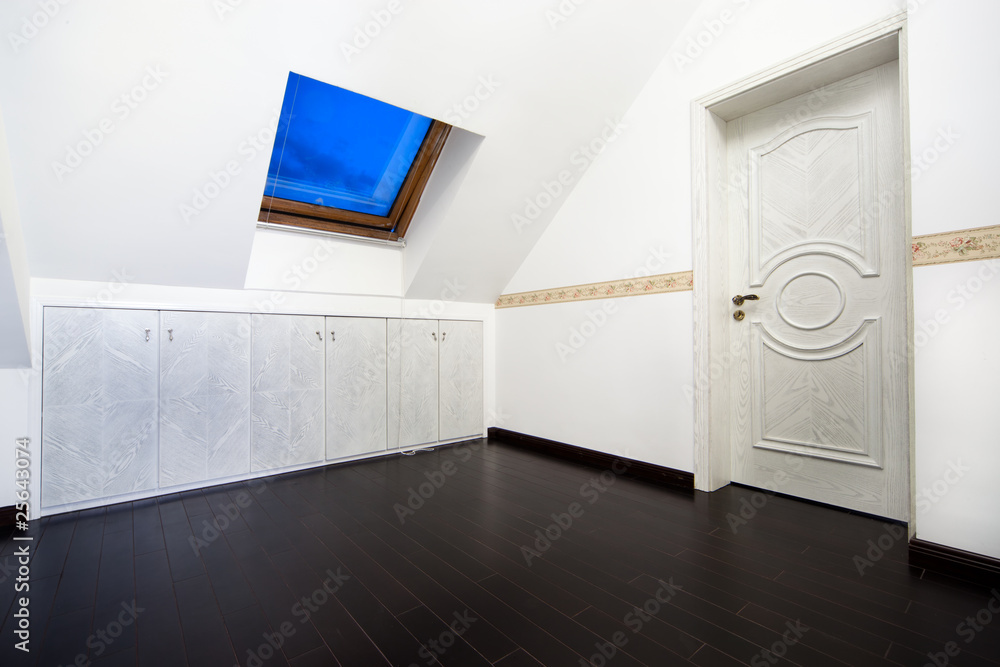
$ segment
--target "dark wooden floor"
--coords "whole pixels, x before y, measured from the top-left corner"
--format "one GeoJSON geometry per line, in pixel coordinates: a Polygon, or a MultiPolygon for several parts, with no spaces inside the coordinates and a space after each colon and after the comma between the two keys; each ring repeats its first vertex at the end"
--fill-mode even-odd
{"type": "Polygon", "coordinates": [[[1000,665],[1000,613],[989,584],[964,582],[906,565],[906,539],[897,539],[877,520],[731,486],[713,494],[685,494],[490,441],[465,446],[334,467],[58,516],[35,524],[30,593],[31,655],[13,651],[15,548],[8,532],[0,536],[0,602],[4,613],[0,665],[275,665],[480,665],[517,666],[632,665],[1000,665]]]}

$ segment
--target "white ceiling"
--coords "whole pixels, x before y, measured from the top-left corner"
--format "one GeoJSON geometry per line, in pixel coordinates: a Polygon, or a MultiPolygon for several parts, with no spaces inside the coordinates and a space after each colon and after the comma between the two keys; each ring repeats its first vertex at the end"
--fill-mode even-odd
{"type": "Polygon", "coordinates": [[[483,137],[447,207],[438,207],[434,235],[407,264],[405,294],[412,298],[436,298],[447,280],[464,283],[463,301],[490,302],[498,296],[567,195],[561,193],[534,223],[518,230],[510,219],[563,170],[571,171],[570,190],[582,173],[573,153],[624,114],[696,7],[698,0],[427,1],[381,0],[363,2],[212,0],[50,2],[59,11],[44,20],[37,0],[5,0],[0,5],[0,23],[26,36],[24,42],[0,47],[0,95],[31,272],[36,277],[108,281],[123,273],[138,283],[229,288],[244,287],[271,144],[267,132],[258,155],[247,138],[269,126],[279,106],[289,69],[453,123],[452,107],[480,91],[479,108],[456,124],[483,137]],[[185,222],[181,205],[194,206],[196,189],[216,194],[211,174],[225,170],[228,162],[239,169],[202,211],[185,222]],[[386,23],[364,49],[348,58],[342,50],[377,15],[386,23]],[[97,144],[73,171],[58,176],[54,164],[66,161],[67,148],[82,142],[97,144]],[[126,117],[122,96],[145,83],[148,91],[139,90],[126,117]],[[479,84],[482,79],[495,82],[492,94],[479,84]]]}

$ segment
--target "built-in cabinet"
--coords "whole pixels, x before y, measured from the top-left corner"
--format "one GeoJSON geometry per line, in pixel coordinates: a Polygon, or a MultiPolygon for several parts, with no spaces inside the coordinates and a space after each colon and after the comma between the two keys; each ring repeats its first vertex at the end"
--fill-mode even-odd
{"type": "Polygon", "coordinates": [[[325,318],[321,316],[305,316],[254,314],[252,318],[252,369],[251,470],[258,472],[318,462],[324,460],[325,368],[325,318]]]}
{"type": "Polygon", "coordinates": [[[41,505],[47,508],[310,465],[483,434],[483,335],[481,322],[204,312],[45,307],[43,325],[41,505]]]}
{"type": "Polygon", "coordinates": [[[66,308],[47,308],[45,314],[45,333],[43,345],[43,433],[41,495],[43,507],[61,505],[157,488],[158,311],[66,308]]]}
{"type": "Polygon", "coordinates": [[[160,311],[160,437],[159,478],[161,488],[242,474],[250,471],[250,432],[251,318],[249,314],[160,311]]]}
{"type": "Polygon", "coordinates": [[[474,321],[443,321],[439,322],[440,347],[439,358],[439,439],[452,440],[481,434],[483,426],[483,323],[474,321]]]}
{"type": "Polygon", "coordinates": [[[326,457],[333,460],[386,450],[386,382],[386,319],[376,318],[327,317],[326,394],[326,457]]]}
{"type": "Polygon", "coordinates": [[[390,319],[388,323],[388,374],[389,382],[388,405],[388,437],[389,449],[403,449],[438,441],[439,427],[438,357],[439,351],[438,320],[390,319]]]}

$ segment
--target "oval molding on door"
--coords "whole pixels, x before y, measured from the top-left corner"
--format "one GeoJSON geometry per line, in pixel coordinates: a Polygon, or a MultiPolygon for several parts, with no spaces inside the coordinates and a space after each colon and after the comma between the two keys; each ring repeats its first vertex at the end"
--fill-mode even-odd
{"type": "Polygon", "coordinates": [[[777,313],[787,324],[798,329],[808,331],[821,329],[834,323],[842,314],[846,305],[845,292],[835,278],[827,274],[818,272],[802,272],[787,281],[780,291],[776,304],[777,313]]]}

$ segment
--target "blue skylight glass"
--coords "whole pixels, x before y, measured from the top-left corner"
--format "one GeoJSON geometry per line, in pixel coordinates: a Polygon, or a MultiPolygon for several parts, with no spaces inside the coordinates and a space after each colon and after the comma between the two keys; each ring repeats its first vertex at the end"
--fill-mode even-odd
{"type": "Polygon", "coordinates": [[[381,216],[388,215],[431,124],[431,119],[353,92],[290,72],[281,111],[277,135],[269,168],[265,195],[289,200],[381,216]]]}

